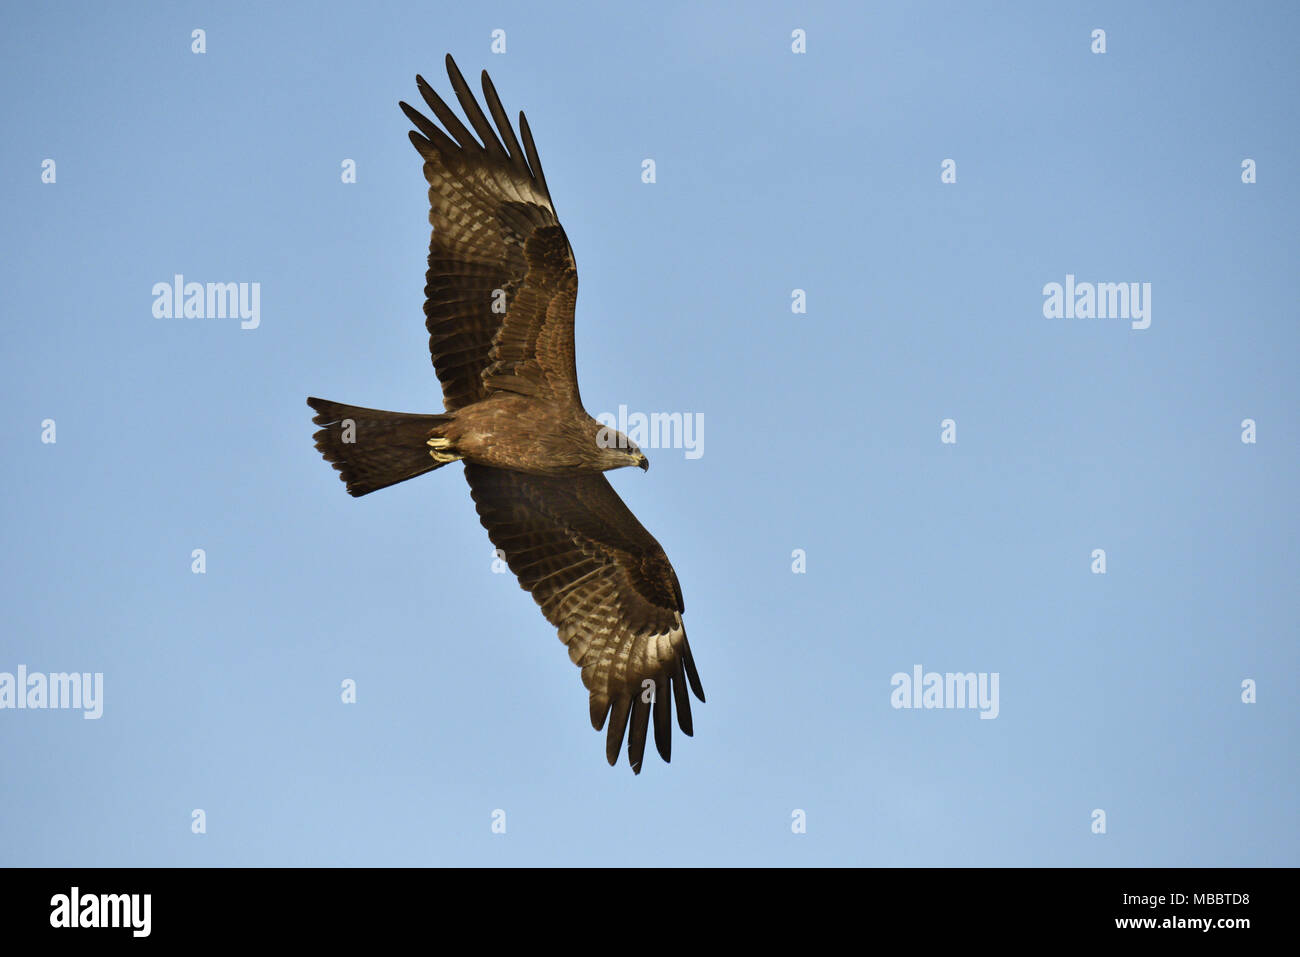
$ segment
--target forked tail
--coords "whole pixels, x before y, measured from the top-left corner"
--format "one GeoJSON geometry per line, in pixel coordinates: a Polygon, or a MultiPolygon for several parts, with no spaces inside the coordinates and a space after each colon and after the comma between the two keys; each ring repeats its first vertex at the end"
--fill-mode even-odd
{"type": "Polygon", "coordinates": [[[405,481],[455,460],[457,455],[443,453],[434,455],[435,449],[445,449],[447,444],[436,439],[433,447],[428,443],[436,429],[455,418],[452,414],[435,415],[400,413],[353,406],[310,397],[306,401],[318,413],[312,421],[322,427],[314,436],[316,448],[340,473],[350,495],[359,496],[405,481]]]}

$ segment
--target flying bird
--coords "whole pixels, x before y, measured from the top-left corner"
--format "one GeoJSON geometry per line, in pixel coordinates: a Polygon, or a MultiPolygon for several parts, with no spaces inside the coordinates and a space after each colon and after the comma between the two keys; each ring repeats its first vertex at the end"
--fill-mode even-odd
{"type": "Polygon", "coordinates": [[[350,495],[362,496],[461,460],[481,523],[515,575],[559,634],[588,689],[591,723],[598,732],[607,725],[606,760],[615,765],[626,733],[628,761],[639,774],[652,718],[656,747],[665,762],[671,757],[672,709],[684,734],[694,733],[687,684],[702,703],[705,698],[683,625],[684,604],[678,579],[664,551],[611,487],[603,472],[624,467],[648,468],[648,459],[627,436],[594,420],[583,408],[576,373],[573,325],[578,283],[574,255],[556,213],[526,117],[519,113],[520,143],[486,70],[481,84],[491,123],[449,54],[445,66],[468,128],[421,76],[416,78],[419,91],[442,128],[403,101],[400,106],[415,127],[408,136],[423,160],[432,224],[424,309],[434,369],[442,387],[445,411],[439,414],[398,413],[346,405],[313,397],[316,449],[339,471],[350,495]]]}

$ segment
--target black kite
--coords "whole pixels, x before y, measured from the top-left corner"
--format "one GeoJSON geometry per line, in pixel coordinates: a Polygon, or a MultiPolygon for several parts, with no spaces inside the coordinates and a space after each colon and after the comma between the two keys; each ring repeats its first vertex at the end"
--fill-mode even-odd
{"type": "Polygon", "coordinates": [[[387,412],[308,398],[319,426],[315,445],[340,473],[351,495],[364,495],[462,459],[481,522],[517,577],[558,631],[590,694],[590,718],[597,731],[608,721],[606,758],[615,764],[627,727],[628,761],[639,774],[651,717],[656,747],[665,761],[670,760],[673,704],[683,733],[693,734],[687,683],[701,701],[705,699],[682,623],[684,605],[677,577],[663,550],[617,495],[602,472],[626,466],[648,467],[647,458],[627,437],[589,417],[580,400],[574,357],[574,313],[578,283],[574,256],[554,209],[527,120],[519,115],[520,144],[487,73],[482,74],[483,92],[495,131],[449,55],[446,70],[473,134],[420,76],[416,84],[442,129],[404,102],[401,108],[417,129],[408,135],[424,161],[432,228],[424,308],[433,363],[444,394],[445,413],[432,415],[387,412]]]}

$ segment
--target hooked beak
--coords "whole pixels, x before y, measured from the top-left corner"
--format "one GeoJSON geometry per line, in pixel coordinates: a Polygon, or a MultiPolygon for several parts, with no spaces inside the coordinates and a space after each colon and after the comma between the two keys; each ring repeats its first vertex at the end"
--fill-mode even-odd
{"type": "Polygon", "coordinates": [[[638,464],[642,471],[648,471],[649,466],[649,462],[647,457],[641,454],[638,464]]]}

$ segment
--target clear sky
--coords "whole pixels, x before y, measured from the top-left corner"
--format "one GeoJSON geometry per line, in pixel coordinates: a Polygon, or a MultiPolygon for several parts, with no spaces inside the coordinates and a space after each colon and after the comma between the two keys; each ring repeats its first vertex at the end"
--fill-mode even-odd
{"type": "Polygon", "coordinates": [[[0,671],[103,673],[102,717],[66,710],[0,710],[0,863],[33,865],[852,864],[909,865],[1294,865],[1300,862],[1297,814],[1297,404],[1298,26],[1295,4],[589,4],[68,4],[7,5],[1,17],[3,255],[0,671]],[[458,465],[355,501],[312,447],[308,395],[407,412],[441,410],[421,315],[428,234],[425,184],[397,100],[417,101],[416,72],[446,94],[445,52],[471,77],[488,67],[509,113],[526,110],[580,273],[577,362],[587,410],[701,414],[704,454],[647,448],[653,468],[615,473],[611,481],[668,552],[685,591],[687,628],[708,697],[668,767],[649,752],[642,775],[606,765],[578,672],[529,596],[493,564],[458,465]],[[892,677],[923,671],[998,674],[998,711],[893,708],[892,677]],[[154,284],[186,281],[259,283],[259,320],[154,317],[154,284]],[[1045,318],[1043,288],[1072,282],[1149,284],[1150,328],[1117,318],[1045,318]]]}

